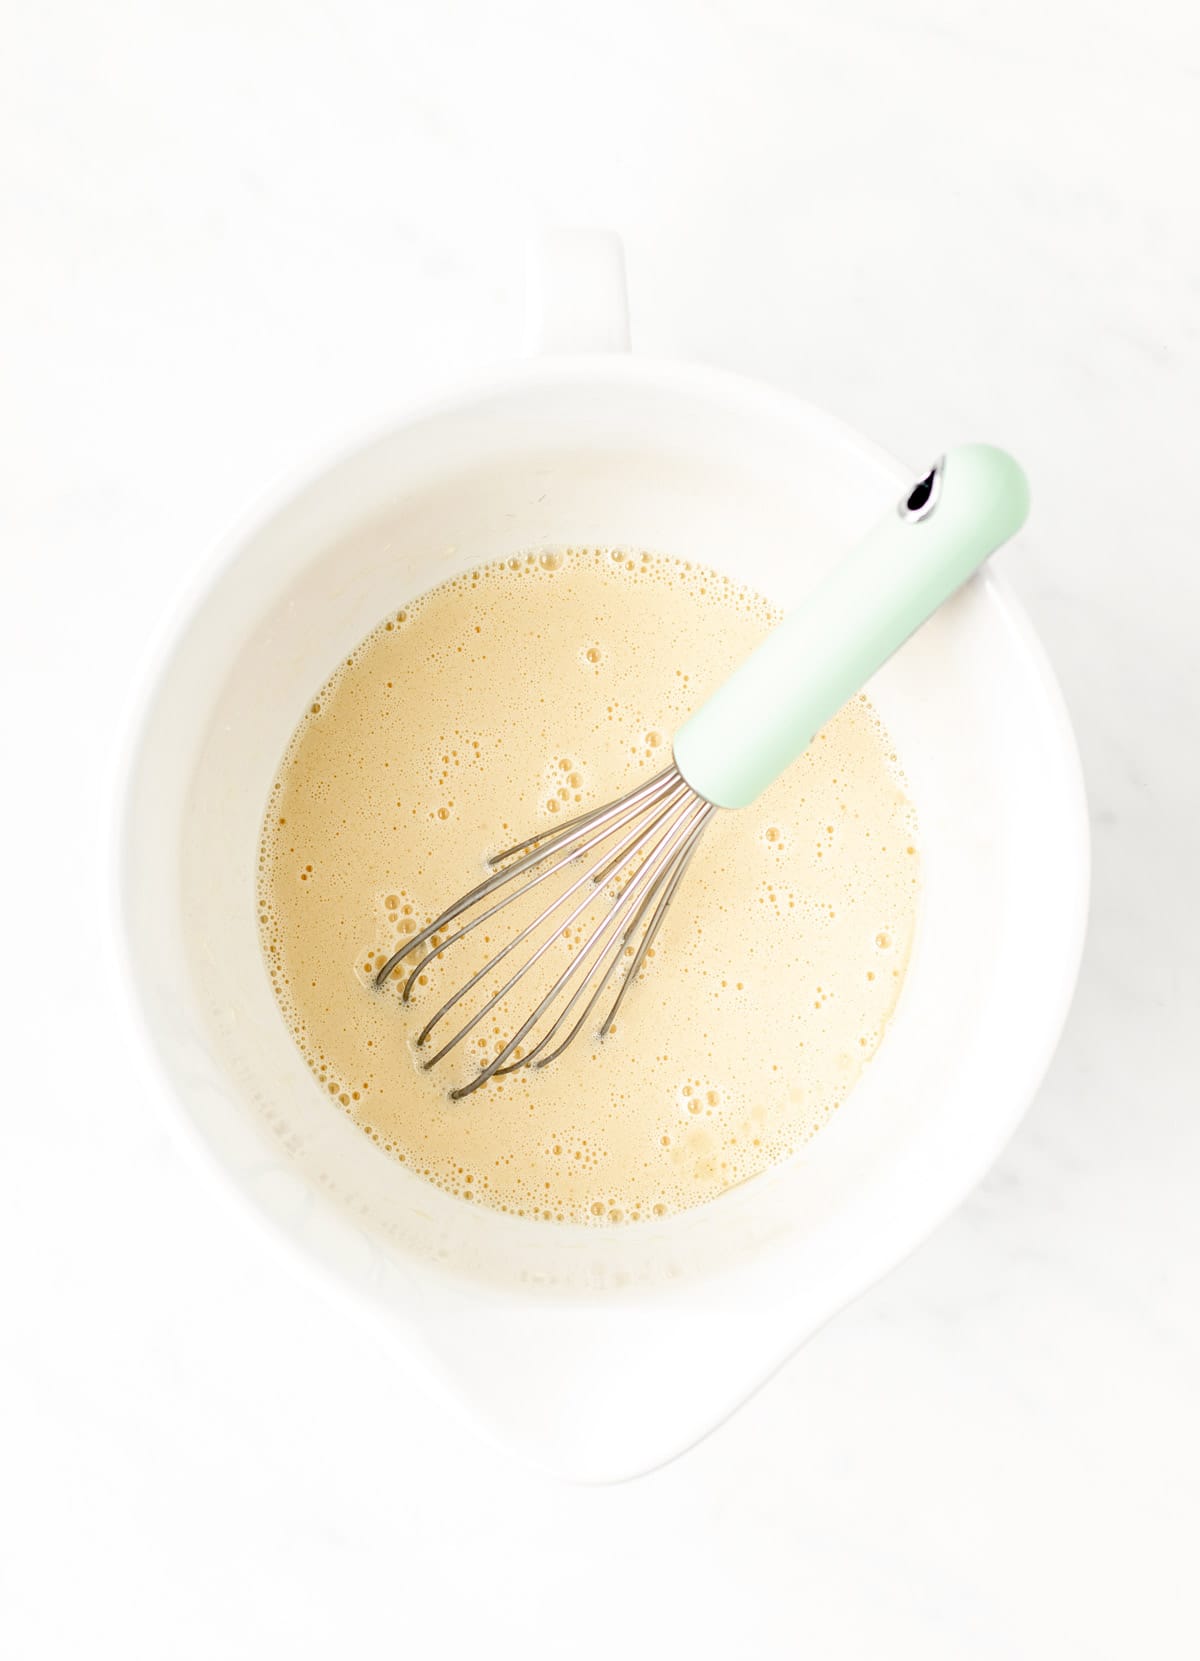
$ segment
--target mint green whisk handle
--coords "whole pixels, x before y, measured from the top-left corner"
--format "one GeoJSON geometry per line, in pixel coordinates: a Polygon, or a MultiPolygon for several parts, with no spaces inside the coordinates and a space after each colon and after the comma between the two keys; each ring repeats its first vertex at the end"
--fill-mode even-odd
{"type": "Polygon", "coordinates": [[[992,446],[973,444],[952,448],[877,527],[842,560],[674,736],[674,759],[681,774],[698,794],[726,809],[747,806],[807,747],[824,724],[1026,519],[1029,502],[1028,481],[1013,458],[992,446]]]}

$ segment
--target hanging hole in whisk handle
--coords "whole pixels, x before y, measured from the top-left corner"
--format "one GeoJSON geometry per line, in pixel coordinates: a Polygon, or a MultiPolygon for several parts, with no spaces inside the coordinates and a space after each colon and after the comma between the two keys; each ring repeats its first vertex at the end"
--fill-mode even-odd
{"type": "Polygon", "coordinates": [[[927,474],[915,484],[898,506],[899,517],[907,522],[919,521],[929,517],[936,507],[940,492],[943,458],[939,458],[927,474]]]}

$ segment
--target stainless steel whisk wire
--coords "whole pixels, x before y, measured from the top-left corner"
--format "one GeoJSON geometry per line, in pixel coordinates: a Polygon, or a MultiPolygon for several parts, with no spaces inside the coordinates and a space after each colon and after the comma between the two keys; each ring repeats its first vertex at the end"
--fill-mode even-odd
{"type": "Polygon", "coordinates": [[[607,1034],[648,953],[715,807],[747,808],[806,748],[815,735],[913,633],[1023,523],[1029,504],[1028,483],[1014,459],[991,446],[975,444],[950,449],[808,595],[675,733],[671,766],[613,802],[584,813],[553,832],[543,831],[491,858],[493,873],[396,950],[374,979],[381,988],[404,959],[428,946],[406,979],[401,996],[407,1002],[427,966],[484,923],[576,862],[593,861],[437,1010],[417,1039],[419,1048],[465,996],[541,929],[549,930],[510,977],[425,1063],[435,1066],[484,1021],[615,880],[611,903],[535,1009],[472,1081],[450,1093],[460,1099],[494,1077],[530,1065],[542,1068],[561,1055],[587,1025],[620,969],[624,971],[599,1033],[607,1034]],[[462,914],[498,893],[501,897],[454,932],[440,938],[462,914]],[[525,1043],[553,1010],[553,1021],[526,1052],[525,1043]]]}
{"type": "Polygon", "coordinates": [[[596,895],[623,873],[609,906],[528,1018],[472,1080],[449,1093],[460,1100],[491,1079],[530,1065],[541,1068],[558,1058],[583,1031],[620,968],[625,965],[614,999],[599,1027],[601,1037],[610,1030],[626,994],[639,973],[715,806],[691,788],[673,764],[617,799],[575,817],[554,831],[542,831],[491,857],[492,873],[396,950],[374,977],[381,989],[404,960],[428,946],[407,976],[400,997],[407,1003],[426,968],[472,932],[548,880],[594,853],[598,856],[456,990],[431,1017],[416,1040],[420,1049],[447,1015],[521,945],[549,929],[507,981],[423,1064],[434,1067],[485,1020],[596,900],[596,895]],[[528,1053],[515,1054],[563,997],[566,1001],[528,1053]],[[503,896],[444,938],[436,939],[465,913],[497,893],[503,896]],[[585,996],[586,1001],[561,1042],[550,1048],[585,996]],[[629,949],[640,928],[643,933],[631,956],[629,949]],[[579,895],[566,916],[555,917],[579,895]]]}

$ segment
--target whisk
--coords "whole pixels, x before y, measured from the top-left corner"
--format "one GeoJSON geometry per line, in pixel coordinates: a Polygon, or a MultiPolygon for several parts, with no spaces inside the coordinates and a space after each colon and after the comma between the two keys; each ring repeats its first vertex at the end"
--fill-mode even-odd
{"type": "Polygon", "coordinates": [[[423,1050],[438,1027],[484,982],[485,1001],[423,1063],[430,1068],[442,1061],[514,993],[528,974],[551,953],[603,899],[610,902],[532,1010],[475,1076],[449,1093],[456,1100],[518,1067],[545,1067],[559,1057],[604,1008],[597,1030],[606,1035],[639,974],[707,826],[717,810],[747,807],[809,744],[824,724],[1025,519],[1029,489],[1018,463],[999,449],[977,443],[949,450],[868,536],[830,572],[674,735],[672,764],[618,799],[581,814],[553,832],[542,830],[490,858],[491,873],[396,950],[374,978],[381,989],[402,962],[420,954],[401,987],[405,1004],[431,964],[504,910],[548,884],[550,897],[427,1021],[416,1042],[423,1050]]]}

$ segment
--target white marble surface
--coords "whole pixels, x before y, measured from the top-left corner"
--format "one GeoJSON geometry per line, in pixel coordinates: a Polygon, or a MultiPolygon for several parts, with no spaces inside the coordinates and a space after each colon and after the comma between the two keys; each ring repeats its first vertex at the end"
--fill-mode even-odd
{"type": "Polygon", "coordinates": [[[277,0],[66,1],[7,10],[0,73],[0,511],[3,550],[5,1106],[0,1124],[0,1652],[25,1658],[529,1654],[1009,1659],[1195,1656],[1200,1274],[1197,904],[1196,448],[1200,433],[1200,253],[1194,180],[1200,145],[1200,32],[1190,0],[1011,0],[1007,7],[875,0],[618,0],[613,4],[277,0]],[[1010,566],[1057,664],[1080,734],[1096,825],[1094,919],[1079,995],[1058,1060],[1025,1125],[983,1188],[912,1260],[836,1322],[720,1433],[679,1464],[628,1488],[579,1491],[528,1474],[467,1437],[414,1391],[344,1307],[317,1301],[173,1141],[158,1103],[124,1087],[104,968],[104,840],[115,732],[142,640],[208,542],[265,478],[516,338],[523,233],[549,221],[613,223],[627,235],[637,342],[790,383],[917,464],[949,439],[983,431],[1026,458],[1038,493],[1032,532],[1010,566]]]}

